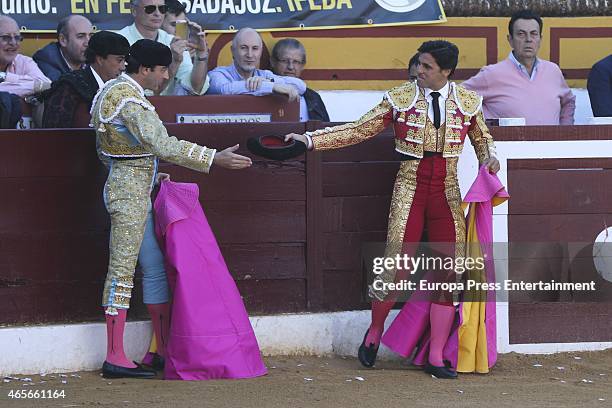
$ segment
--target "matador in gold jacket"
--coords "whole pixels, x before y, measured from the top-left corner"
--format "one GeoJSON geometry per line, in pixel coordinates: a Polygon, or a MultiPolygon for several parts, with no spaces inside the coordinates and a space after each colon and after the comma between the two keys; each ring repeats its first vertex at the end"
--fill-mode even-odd
{"type": "Polygon", "coordinates": [[[244,168],[250,165],[250,159],[233,153],[237,146],[218,152],[213,149],[170,136],[151,104],[145,97],[145,89],[161,90],[168,80],[168,67],[172,61],[171,50],[164,45],[150,40],[140,40],[131,47],[126,73],[114,80],[107,82],[94,99],[92,109],[92,124],[96,132],[98,155],[110,169],[103,193],[105,205],[111,220],[109,267],[103,293],[102,304],[105,309],[108,341],[107,356],[102,373],[107,377],[148,377],[155,373],[134,364],[126,358],[123,348],[123,330],[132,292],[134,273],[137,261],[143,266],[144,282],[147,272],[144,264],[154,258],[162,271],[161,280],[155,288],[144,286],[145,302],[151,315],[159,352],[163,358],[169,327],[169,312],[166,277],[163,268],[163,258],[153,235],[150,195],[156,179],[159,159],[201,172],[208,173],[213,163],[229,168],[244,168]]]}
{"type": "MultiPolygon", "coordinates": [[[[457,66],[458,50],[455,45],[446,41],[428,41],[419,48],[419,74],[416,82],[408,82],[386,92],[381,102],[355,122],[319,130],[301,135],[292,134],[285,138],[303,141],[313,150],[337,149],[362,142],[377,135],[389,125],[393,125],[395,137],[395,150],[401,154],[402,161],[395,183],[389,216],[386,257],[393,257],[406,249],[406,243],[418,243],[426,225],[429,242],[447,243],[456,259],[464,256],[466,236],[465,222],[457,176],[457,164],[466,136],[470,139],[480,164],[485,165],[494,173],[499,169],[493,141],[485,123],[481,109],[482,99],[479,95],[447,80],[457,66]]],[[[389,268],[376,277],[370,288],[370,295],[373,299],[372,310],[372,321],[359,350],[358,357],[364,366],[373,367],[384,326],[385,320],[396,299],[396,294],[388,291],[389,283],[397,282],[400,272],[389,268]]],[[[457,374],[442,362],[442,350],[448,338],[455,315],[452,298],[442,293],[433,299],[430,311],[431,342],[429,349],[429,363],[424,369],[439,378],[455,378],[457,374]]],[[[440,280],[455,280],[455,276],[436,277],[440,280]]]]}

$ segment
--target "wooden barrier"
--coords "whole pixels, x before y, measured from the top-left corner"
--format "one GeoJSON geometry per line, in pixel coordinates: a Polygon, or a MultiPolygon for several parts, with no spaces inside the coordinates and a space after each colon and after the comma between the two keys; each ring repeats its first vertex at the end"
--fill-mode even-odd
{"type": "Polygon", "coordinates": [[[189,120],[189,115],[195,115],[198,123],[230,123],[234,121],[242,121],[246,123],[269,122],[299,122],[299,101],[288,102],[287,97],[280,95],[259,96],[245,95],[206,95],[204,96],[181,96],[177,97],[167,96],[149,98],[163,121],[169,123],[183,123],[185,119],[189,120]],[[221,119],[207,119],[203,115],[226,116],[225,121],[221,119]],[[240,115],[240,119],[231,119],[231,114],[240,115]],[[267,119],[259,118],[268,115],[267,119]],[[249,114],[252,118],[246,118],[249,114]]]}
{"type": "MultiPolygon", "coordinates": [[[[289,102],[285,96],[279,95],[258,96],[246,95],[207,95],[203,96],[165,96],[149,97],[162,121],[169,123],[233,123],[294,122],[299,122],[299,101],[289,102]]],[[[89,108],[86,104],[82,103],[77,106],[72,124],[66,124],[65,127],[78,128],[87,128],[90,122],[89,108]]],[[[22,108],[23,116],[31,118],[32,114],[32,106],[22,101],[22,108]]]]}
{"type": "MultiPolygon", "coordinates": [[[[366,282],[359,256],[363,242],[385,241],[389,201],[398,165],[390,129],[368,142],[341,150],[309,154],[291,161],[277,162],[255,158],[253,168],[239,172],[216,168],[208,176],[162,162],[161,170],[171,173],[174,181],[195,182],[200,186],[200,200],[249,311],[256,314],[309,311],[356,310],[370,307],[364,296],[366,282]]],[[[86,129],[60,129],[56,130],[0,131],[0,263],[0,323],[13,324],[97,320],[101,319],[100,297],[108,256],[108,219],[100,196],[106,173],[95,156],[94,131],[86,129]]],[[[566,159],[508,160],[508,188],[512,195],[508,208],[508,235],[510,242],[591,242],[604,225],[612,225],[611,197],[607,186],[612,185],[612,161],[603,151],[601,159],[566,159]]],[[[576,282],[595,280],[601,289],[591,304],[579,294],[569,298],[515,298],[510,305],[510,343],[586,341],[608,341],[612,333],[609,304],[612,286],[595,273],[587,245],[575,251],[574,262],[565,269],[535,269],[526,262],[511,264],[510,279],[545,277],[576,282]]],[[[245,144],[247,137],[313,130],[324,123],[300,123],[167,125],[171,134],[220,149],[240,142],[240,153],[247,154],[245,144]]],[[[612,140],[612,126],[550,127],[493,128],[496,141],[612,140]]],[[[131,317],[146,316],[137,283],[131,317]]]]}

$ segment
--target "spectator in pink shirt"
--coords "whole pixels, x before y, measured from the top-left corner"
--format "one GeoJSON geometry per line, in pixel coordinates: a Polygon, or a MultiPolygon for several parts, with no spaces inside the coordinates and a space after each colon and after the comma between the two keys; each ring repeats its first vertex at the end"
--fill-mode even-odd
{"type": "Polygon", "coordinates": [[[483,113],[487,119],[504,118],[525,118],[526,125],[570,125],[574,123],[575,97],[567,84],[559,67],[555,64],[537,57],[542,37],[542,18],[529,10],[522,10],[513,14],[509,23],[509,31],[508,40],[512,50],[507,59],[496,64],[483,67],[478,74],[462,83],[465,88],[475,91],[483,97],[483,113]]]}
{"type": "Polygon", "coordinates": [[[24,96],[44,90],[50,87],[50,81],[41,71],[32,59],[19,53],[21,42],[24,38],[20,35],[19,26],[15,20],[6,16],[0,16],[0,92],[6,92],[20,96],[24,96]]]}

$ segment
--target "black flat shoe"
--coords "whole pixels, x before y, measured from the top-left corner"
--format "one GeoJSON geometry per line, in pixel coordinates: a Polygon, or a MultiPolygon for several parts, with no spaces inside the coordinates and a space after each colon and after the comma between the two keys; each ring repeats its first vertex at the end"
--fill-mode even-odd
{"type": "Polygon", "coordinates": [[[358,358],[361,364],[366,367],[370,368],[374,366],[376,360],[378,349],[379,347],[374,345],[373,343],[368,346],[364,345],[369,332],[369,328],[365,334],[364,338],[358,350],[358,358]]]}
{"type": "Polygon", "coordinates": [[[134,368],[129,368],[111,364],[105,361],[102,368],[102,373],[104,378],[154,378],[156,375],[155,371],[150,370],[146,369],[139,365],[134,368]]]}
{"type": "Polygon", "coordinates": [[[154,370],[159,371],[163,371],[165,367],[165,358],[160,355],[157,353],[155,353],[152,360],[151,366],[154,370]]]}
{"type": "Polygon", "coordinates": [[[453,370],[448,367],[444,366],[441,367],[432,365],[428,362],[424,368],[425,372],[434,376],[439,379],[457,379],[458,376],[456,371],[453,370]]]}

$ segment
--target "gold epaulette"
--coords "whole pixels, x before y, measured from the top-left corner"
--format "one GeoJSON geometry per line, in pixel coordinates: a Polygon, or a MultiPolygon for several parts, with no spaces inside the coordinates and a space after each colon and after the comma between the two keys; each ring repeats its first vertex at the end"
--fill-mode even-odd
{"type": "Polygon", "coordinates": [[[415,82],[406,82],[391,89],[385,93],[384,97],[392,106],[395,111],[400,112],[404,112],[410,110],[415,104],[417,100],[419,92],[415,82]]]}
{"type": "Polygon", "coordinates": [[[459,110],[465,115],[472,116],[476,115],[482,106],[482,97],[475,92],[467,89],[457,84],[453,84],[454,86],[455,99],[457,103],[459,110]]]}
{"type": "Polygon", "coordinates": [[[119,113],[126,103],[131,102],[141,105],[144,108],[148,110],[155,110],[148,100],[140,94],[136,88],[130,84],[124,81],[125,82],[118,82],[111,87],[102,97],[100,102],[99,121],[105,123],[110,123],[119,113]]]}

